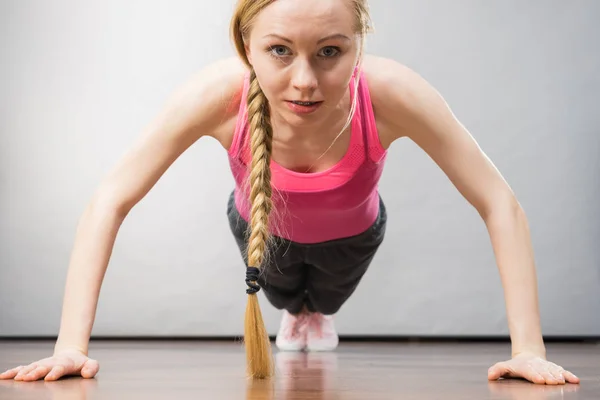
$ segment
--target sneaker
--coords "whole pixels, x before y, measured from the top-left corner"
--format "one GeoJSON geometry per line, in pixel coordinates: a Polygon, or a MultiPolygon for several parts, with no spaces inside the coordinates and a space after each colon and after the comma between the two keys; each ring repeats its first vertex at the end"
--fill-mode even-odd
{"type": "Polygon", "coordinates": [[[339,338],[334,326],[333,317],[332,315],[327,316],[319,313],[312,313],[309,318],[307,340],[307,349],[310,351],[331,351],[336,349],[339,343],[339,338]]]}
{"type": "Polygon", "coordinates": [[[284,311],[279,330],[276,337],[276,345],[280,351],[302,351],[306,348],[307,332],[309,317],[308,313],[304,312],[297,315],[293,315],[286,311],[284,311]]]}

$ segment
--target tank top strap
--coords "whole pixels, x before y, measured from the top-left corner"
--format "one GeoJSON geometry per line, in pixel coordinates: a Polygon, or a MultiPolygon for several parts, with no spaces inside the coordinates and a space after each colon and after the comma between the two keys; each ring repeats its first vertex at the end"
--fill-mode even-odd
{"type": "Polygon", "coordinates": [[[381,144],[375,118],[368,82],[364,71],[360,71],[360,77],[357,96],[358,96],[358,101],[357,108],[360,107],[361,121],[364,143],[367,159],[368,159],[375,163],[379,163],[385,155],[386,151],[381,144]]]}
{"type": "Polygon", "coordinates": [[[237,159],[243,158],[241,150],[244,148],[248,131],[247,104],[248,93],[249,89],[250,73],[248,70],[245,75],[243,82],[237,119],[235,129],[230,147],[228,151],[230,157],[237,159]]]}

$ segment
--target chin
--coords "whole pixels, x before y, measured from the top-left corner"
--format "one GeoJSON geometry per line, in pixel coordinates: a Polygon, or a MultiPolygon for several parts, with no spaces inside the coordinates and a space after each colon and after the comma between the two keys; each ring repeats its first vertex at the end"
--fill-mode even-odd
{"type": "Polygon", "coordinates": [[[280,118],[290,125],[296,127],[309,127],[313,125],[317,125],[322,122],[326,119],[328,113],[326,107],[321,106],[319,109],[311,113],[298,113],[291,110],[285,105],[279,108],[276,112],[279,114],[280,118]]]}
{"type": "Polygon", "coordinates": [[[315,126],[320,126],[319,123],[324,119],[314,115],[308,115],[306,116],[293,114],[289,112],[283,115],[284,121],[292,127],[297,128],[309,128],[315,126]]]}

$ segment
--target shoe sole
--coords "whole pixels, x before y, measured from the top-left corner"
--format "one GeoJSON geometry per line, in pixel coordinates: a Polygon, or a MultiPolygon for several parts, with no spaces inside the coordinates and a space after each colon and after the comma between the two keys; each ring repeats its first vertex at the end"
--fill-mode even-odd
{"type": "Polygon", "coordinates": [[[297,352],[304,351],[306,348],[306,346],[298,345],[287,345],[277,344],[276,342],[276,347],[281,351],[297,352]]]}

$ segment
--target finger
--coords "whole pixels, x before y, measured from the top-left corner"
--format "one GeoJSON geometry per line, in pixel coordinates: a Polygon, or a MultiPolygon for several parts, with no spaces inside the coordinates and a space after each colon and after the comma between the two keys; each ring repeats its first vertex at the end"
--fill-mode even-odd
{"type": "Polygon", "coordinates": [[[564,370],[560,367],[555,367],[551,369],[550,372],[553,376],[559,385],[560,384],[565,384],[565,379],[563,373],[564,370]]]}
{"type": "Polygon", "coordinates": [[[46,366],[38,366],[38,367],[24,376],[23,376],[22,380],[27,381],[32,381],[37,380],[44,376],[48,373],[51,368],[52,367],[46,366]]]}
{"type": "Polygon", "coordinates": [[[536,384],[545,384],[546,380],[544,376],[535,368],[529,364],[528,368],[523,375],[523,377],[532,382],[536,384]]]}
{"type": "Polygon", "coordinates": [[[506,368],[506,363],[502,362],[499,362],[494,365],[488,369],[488,380],[496,380],[503,376],[509,372],[507,366],[506,368]]]}
{"type": "Polygon", "coordinates": [[[539,372],[543,377],[545,381],[545,384],[552,385],[557,385],[559,382],[549,370],[542,370],[544,371],[539,371],[539,372]]]}
{"type": "Polygon", "coordinates": [[[96,375],[99,370],[99,363],[95,360],[89,359],[84,365],[81,372],[81,376],[84,378],[92,378],[96,375]]]}
{"type": "Polygon", "coordinates": [[[547,362],[545,367],[553,376],[559,385],[560,384],[565,384],[565,379],[563,373],[564,373],[564,369],[563,367],[552,362],[547,362]]]}
{"type": "Polygon", "coordinates": [[[13,368],[6,371],[1,374],[0,375],[0,379],[13,379],[24,366],[20,366],[13,368]]]}
{"type": "Polygon", "coordinates": [[[14,379],[16,380],[20,380],[26,375],[30,372],[37,368],[37,364],[31,364],[22,368],[15,377],[14,379]]]}
{"type": "Polygon", "coordinates": [[[561,366],[553,363],[551,363],[562,377],[565,383],[580,383],[580,379],[575,375],[571,372],[566,370],[561,366]]]}
{"type": "Polygon", "coordinates": [[[65,367],[61,365],[56,365],[58,366],[54,366],[44,379],[46,381],[50,381],[57,380],[62,377],[65,373],[66,371],[65,367]]]}
{"type": "Polygon", "coordinates": [[[534,372],[542,376],[544,382],[535,381],[535,383],[554,385],[558,384],[559,382],[554,376],[551,371],[553,365],[552,364],[541,359],[538,359],[533,362],[528,364],[530,368],[529,369],[534,372]]]}
{"type": "Polygon", "coordinates": [[[571,383],[580,383],[580,379],[575,375],[569,371],[563,369],[562,374],[566,382],[571,383]]]}

